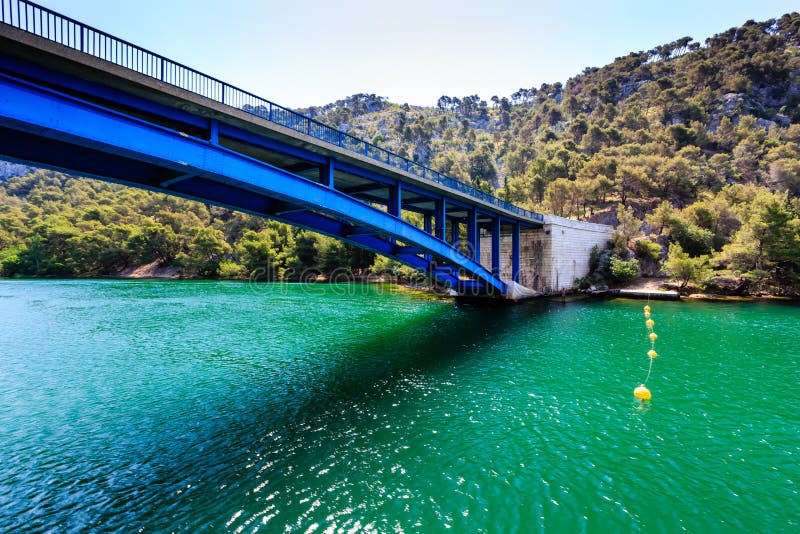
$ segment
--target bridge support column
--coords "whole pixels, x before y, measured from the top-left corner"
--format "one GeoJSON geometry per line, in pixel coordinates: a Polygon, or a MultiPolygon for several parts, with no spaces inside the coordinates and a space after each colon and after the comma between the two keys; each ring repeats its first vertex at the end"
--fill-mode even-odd
{"type": "Polygon", "coordinates": [[[512,223],[512,278],[515,283],[520,283],[520,259],[521,239],[520,226],[519,222],[512,223]]]}
{"type": "MultiPolygon", "coordinates": [[[[428,234],[433,234],[433,214],[429,212],[423,213],[423,231],[428,234]]],[[[430,261],[431,257],[429,254],[424,254],[423,257],[428,261],[430,261]]]]}
{"type": "Polygon", "coordinates": [[[395,185],[390,186],[389,191],[389,197],[388,212],[394,216],[402,218],[402,183],[398,181],[395,185]]]}
{"type": "Polygon", "coordinates": [[[219,122],[215,119],[209,119],[209,142],[215,145],[219,145],[219,122]]]}
{"type": "Polygon", "coordinates": [[[435,237],[443,241],[446,241],[446,198],[441,198],[436,200],[435,227],[435,237]]]}
{"type": "Polygon", "coordinates": [[[334,189],[334,173],[335,167],[334,162],[332,158],[327,158],[325,164],[320,167],[320,180],[322,184],[330,188],[334,189]]]}
{"type": "Polygon", "coordinates": [[[478,213],[476,209],[473,209],[468,211],[467,226],[468,256],[476,262],[480,264],[480,237],[478,225],[478,213]]]}
{"type": "Polygon", "coordinates": [[[454,247],[459,241],[459,232],[460,226],[459,222],[455,219],[451,219],[451,243],[454,247]]]}
{"type": "Polygon", "coordinates": [[[491,271],[494,276],[499,278],[501,268],[500,264],[501,244],[500,238],[501,230],[501,218],[498,214],[493,220],[491,233],[492,265],[491,271]]]}

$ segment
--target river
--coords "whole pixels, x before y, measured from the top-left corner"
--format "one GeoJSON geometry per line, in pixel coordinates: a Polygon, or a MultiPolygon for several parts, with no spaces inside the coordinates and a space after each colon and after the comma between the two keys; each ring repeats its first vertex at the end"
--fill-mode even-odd
{"type": "Polygon", "coordinates": [[[800,530],[800,349],[800,306],[793,303],[651,302],[658,354],[648,384],[654,399],[642,406],[631,393],[647,376],[649,347],[640,300],[539,302],[484,310],[392,291],[387,286],[259,284],[207,282],[86,280],[0,281],[0,532],[201,532],[539,532],[724,531],[789,532],[800,530]]]}

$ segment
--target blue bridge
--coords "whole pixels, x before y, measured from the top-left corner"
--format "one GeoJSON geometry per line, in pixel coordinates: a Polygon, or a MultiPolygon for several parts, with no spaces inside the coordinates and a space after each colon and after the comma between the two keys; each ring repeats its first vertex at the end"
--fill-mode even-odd
{"type": "Polygon", "coordinates": [[[418,163],[38,5],[24,0],[0,0],[0,157],[207,202],[323,233],[394,259],[427,274],[436,283],[463,295],[508,296],[520,289],[520,231],[544,226],[544,216],[511,204],[418,163]],[[511,276],[501,280],[501,232],[511,235],[511,276]],[[490,240],[489,261],[481,263],[481,236],[490,240]]]}

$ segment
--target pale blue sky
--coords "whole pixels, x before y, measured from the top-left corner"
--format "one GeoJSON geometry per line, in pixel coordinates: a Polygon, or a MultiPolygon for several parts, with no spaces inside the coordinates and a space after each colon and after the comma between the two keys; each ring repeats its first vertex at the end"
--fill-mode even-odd
{"type": "Polygon", "coordinates": [[[601,66],[631,51],[646,50],[687,35],[699,41],[751,19],[766,20],[800,8],[798,0],[590,0],[546,1],[404,0],[397,2],[358,0],[286,0],[282,2],[255,0],[204,1],[200,0],[39,0],[43,5],[291,108],[321,105],[358,92],[376,93],[398,103],[434,105],[439,96],[478,94],[484,98],[509,95],[521,87],[538,87],[545,82],[563,82],[588,66],[601,66]]]}

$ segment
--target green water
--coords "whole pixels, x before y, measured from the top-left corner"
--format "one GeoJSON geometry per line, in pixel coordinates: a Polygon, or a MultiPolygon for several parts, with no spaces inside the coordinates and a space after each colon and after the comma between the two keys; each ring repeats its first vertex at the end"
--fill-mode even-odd
{"type": "Polygon", "coordinates": [[[644,411],[633,399],[631,390],[645,378],[648,346],[641,302],[620,300],[573,303],[543,302],[503,309],[479,310],[363,286],[290,286],[197,282],[83,281],[0,281],[0,532],[202,532],[440,532],[678,532],[797,532],[800,527],[800,375],[798,371],[799,305],[752,303],[652,303],[660,354],[648,384],[655,398],[644,411]]]}

